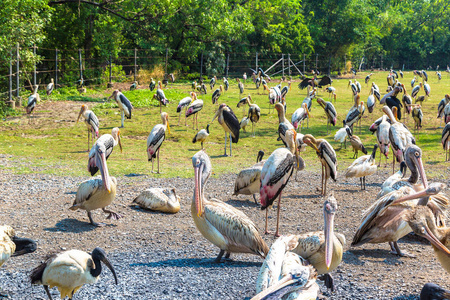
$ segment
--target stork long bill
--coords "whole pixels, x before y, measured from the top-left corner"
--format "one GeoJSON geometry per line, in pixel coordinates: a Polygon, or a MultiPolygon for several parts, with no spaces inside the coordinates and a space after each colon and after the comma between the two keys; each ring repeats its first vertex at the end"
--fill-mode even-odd
{"type": "Polygon", "coordinates": [[[120,132],[118,132],[118,143],[120,148],[121,154],[123,152],[122,147],[120,135],[120,132]]]}

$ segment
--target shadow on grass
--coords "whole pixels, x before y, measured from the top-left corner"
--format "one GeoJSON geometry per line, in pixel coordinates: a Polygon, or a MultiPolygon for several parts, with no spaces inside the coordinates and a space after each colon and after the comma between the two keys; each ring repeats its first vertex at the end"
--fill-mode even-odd
{"type": "MultiPolygon", "coordinates": [[[[92,231],[98,228],[94,226],[89,223],[85,222],[72,218],[65,218],[67,219],[63,219],[56,223],[54,227],[44,228],[45,231],[52,232],[67,232],[76,233],[92,231]]],[[[105,224],[104,228],[105,227],[114,227],[117,225],[111,224],[105,224]]]]}
{"type": "Polygon", "coordinates": [[[246,262],[230,260],[224,260],[223,258],[221,263],[216,263],[214,258],[186,258],[184,259],[173,259],[144,263],[139,262],[130,264],[131,267],[147,267],[156,268],[173,267],[177,267],[204,268],[240,268],[257,267],[259,268],[262,264],[262,262],[246,262]]]}

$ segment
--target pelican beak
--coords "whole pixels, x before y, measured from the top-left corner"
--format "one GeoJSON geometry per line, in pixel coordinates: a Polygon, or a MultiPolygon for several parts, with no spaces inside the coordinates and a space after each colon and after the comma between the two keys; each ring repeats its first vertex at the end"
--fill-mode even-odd
{"type": "Polygon", "coordinates": [[[198,166],[194,168],[195,174],[195,189],[194,194],[195,200],[195,204],[197,211],[197,216],[200,218],[203,213],[202,200],[202,194],[201,196],[202,190],[202,185],[201,181],[202,177],[203,165],[198,166]]]}
{"type": "Polygon", "coordinates": [[[117,276],[115,270],[110,262],[106,256],[103,256],[101,260],[111,271],[114,277],[116,285],[118,284],[118,281],[117,276]]]}
{"type": "Polygon", "coordinates": [[[288,286],[293,284],[298,281],[293,279],[293,275],[289,274],[280,279],[280,280],[273,285],[269,287],[252,298],[250,300],[274,299],[279,299],[280,297],[278,291],[288,286]]]}
{"type": "Polygon", "coordinates": [[[416,161],[420,175],[424,188],[426,189],[428,188],[428,184],[426,176],[424,169],[424,167],[421,158],[419,157],[414,156],[414,158],[416,161]]]}
{"type": "Polygon", "coordinates": [[[106,162],[106,158],[104,152],[100,150],[98,151],[101,153],[97,153],[96,156],[96,165],[99,166],[104,187],[105,187],[109,194],[111,190],[111,188],[110,179],[106,162]]]}
{"type": "Polygon", "coordinates": [[[330,213],[326,211],[324,211],[325,227],[325,259],[327,270],[328,270],[330,266],[332,261],[333,247],[334,225],[334,213],[330,213]]]}
{"type": "Polygon", "coordinates": [[[401,203],[406,201],[425,197],[435,195],[441,192],[441,190],[445,189],[446,185],[442,183],[431,183],[429,187],[416,193],[404,196],[392,202],[392,205],[401,203]]]}
{"type": "Polygon", "coordinates": [[[121,141],[120,132],[118,132],[118,142],[120,149],[121,153],[123,153],[121,141]]]}
{"type": "Polygon", "coordinates": [[[425,231],[423,233],[423,237],[425,237],[436,249],[441,251],[444,253],[449,257],[450,257],[450,250],[438,240],[435,236],[431,231],[428,226],[423,226],[425,227],[425,231]]]}

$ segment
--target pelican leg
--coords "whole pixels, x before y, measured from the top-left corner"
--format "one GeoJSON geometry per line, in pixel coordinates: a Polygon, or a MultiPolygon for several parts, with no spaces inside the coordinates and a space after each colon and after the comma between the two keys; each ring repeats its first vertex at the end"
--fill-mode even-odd
{"type": "Polygon", "coordinates": [[[221,261],[221,259],[223,255],[225,252],[224,250],[220,250],[219,254],[218,255],[215,260],[215,263],[220,263],[221,261]]]}
{"type": "Polygon", "coordinates": [[[409,253],[405,251],[401,251],[399,247],[397,241],[393,242],[392,243],[394,247],[395,251],[391,251],[390,253],[396,255],[401,256],[399,257],[404,257],[415,258],[416,256],[409,253]]]}
{"type": "Polygon", "coordinates": [[[202,141],[201,144],[202,150],[204,150],[203,143],[202,141]]]}
{"type": "Polygon", "coordinates": [[[324,187],[324,168],[322,164],[322,169],[321,184],[321,195],[323,195],[324,187]]]}
{"type": "Polygon", "coordinates": [[[271,234],[270,233],[268,230],[268,208],[269,210],[268,206],[265,210],[266,210],[265,223],[265,232],[263,233],[267,234],[271,234]]]}
{"type": "Polygon", "coordinates": [[[177,126],[179,126],[180,121],[181,117],[182,110],[181,112],[180,110],[178,122],[177,126]]]}
{"type": "Polygon", "coordinates": [[[278,201],[277,214],[277,220],[276,231],[274,236],[277,237],[279,237],[280,236],[279,231],[279,222],[280,214],[281,202],[281,198],[282,192],[280,192],[278,201]]]}
{"type": "Polygon", "coordinates": [[[229,136],[230,146],[230,158],[232,155],[232,141],[231,132],[229,136]]]}
{"type": "Polygon", "coordinates": [[[90,224],[97,227],[102,227],[106,225],[107,224],[102,223],[98,223],[94,222],[90,211],[87,211],[87,214],[90,221],[90,224]]]}
{"type": "Polygon", "coordinates": [[[49,299],[49,300],[53,300],[53,299],[49,290],[48,285],[44,285],[44,288],[46,292],[49,299]]]}
{"type": "Polygon", "coordinates": [[[187,119],[186,115],[187,107],[185,109],[185,126],[187,126],[187,119]]]}
{"type": "Polygon", "coordinates": [[[230,260],[230,258],[231,252],[226,252],[225,259],[230,260]]]}
{"type": "Polygon", "coordinates": [[[324,281],[324,285],[333,292],[334,292],[335,288],[334,284],[334,280],[330,273],[326,273],[328,274],[324,274],[318,277],[319,279],[324,281]]]}
{"type": "Polygon", "coordinates": [[[227,156],[226,152],[227,146],[227,134],[225,131],[225,136],[224,151],[224,156],[227,156]]]}
{"type": "Polygon", "coordinates": [[[121,114],[121,128],[125,127],[124,126],[124,112],[122,109],[121,114]]]}
{"type": "Polygon", "coordinates": [[[110,215],[107,216],[107,219],[110,219],[117,220],[123,217],[123,216],[115,212],[108,210],[107,211],[104,207],[102,210],[106,213],[110,215]]]}
{"type": "Polygon", "coordinates": [[[257,201],[255,194],[253,194],[253,198],[256,205],[258,204],[257,201]]]}

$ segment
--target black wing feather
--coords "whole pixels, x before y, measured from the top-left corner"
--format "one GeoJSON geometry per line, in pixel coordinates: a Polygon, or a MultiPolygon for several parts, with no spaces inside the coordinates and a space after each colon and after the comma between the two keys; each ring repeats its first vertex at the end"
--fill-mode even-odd
{"type": "Polygon", "coordinates": [[[231,130],[232,132],[231,137],[232,135],[232,141],[233,143],[237,143],[239,139],[240,123],[236,116],[232,110],[229,106],[226,107],[230,110],[223,110],[223,113],[224,121],[231,130]]]}
{"type": "Polygon", "coordinates": [[[309,85],[311,85],[311,80],[313,79],[309,78],[305,78],[302,82],[300,82],[298,86],[299,86],[299,88],[303,90],[305,88],[309,85]]]}

